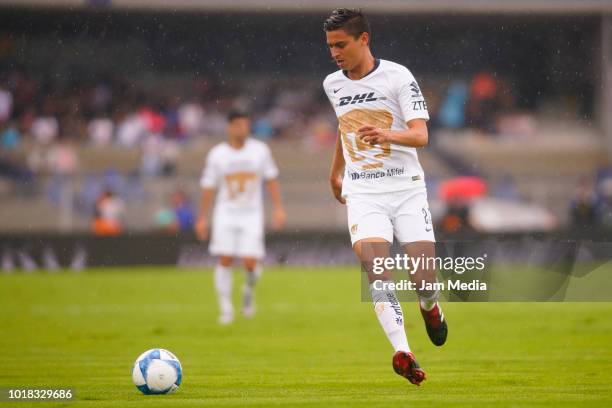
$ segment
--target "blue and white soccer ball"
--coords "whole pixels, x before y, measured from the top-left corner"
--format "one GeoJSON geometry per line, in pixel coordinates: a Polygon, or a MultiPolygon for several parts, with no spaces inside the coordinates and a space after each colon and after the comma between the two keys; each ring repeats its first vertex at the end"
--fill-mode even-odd
{"type": "Polygon", "coordinates": [[[141,354],[135,362],[132,375],[133,381],[137,388],[144,394],[165,394],[174,392],[180,386],[182,379],[182,370],[181,365],[177,357],[170,352],[164,349],[151,349],[141,354]]]}

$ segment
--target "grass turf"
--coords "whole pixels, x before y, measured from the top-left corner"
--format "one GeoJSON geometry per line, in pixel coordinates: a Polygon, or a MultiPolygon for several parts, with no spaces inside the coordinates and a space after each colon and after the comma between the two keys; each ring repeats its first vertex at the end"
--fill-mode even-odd
{"type": "Polygon", "coordinates": [[[392,350],[377,322],[371,304],[360,302],[359,277],[354,268],[276,268],[267,270],[258,288],[258,314],[251,322],[240,318],[229,328],[216,325],[217,310],[211,273],[191,270],[137,268],[89,270],[82,273],[0,275],[0,387],[73,387],[76,391],[75,402],[0,402],[0,406],[134,407],[271,406],[339,407],[372,406],[518,407],[612,406],[612,303],[448,303],[444,305],[450,328],[449,343],[438,349],[428,341],[416,304],[404,304],[409,342],[429,378],[419,389],[394,373],[391,366],[392,350]],[[142,351],[155,347],[168,348],[181,359],[185,381],[175,395],[144,396],[131,384],[131,364],[142,351]]]}

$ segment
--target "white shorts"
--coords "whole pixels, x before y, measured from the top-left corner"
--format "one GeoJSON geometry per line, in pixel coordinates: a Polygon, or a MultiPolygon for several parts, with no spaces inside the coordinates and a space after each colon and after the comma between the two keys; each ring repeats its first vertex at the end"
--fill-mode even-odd
{"type": "Polygon", "coordinates": [[[413,189],[382,194],[376,193],[352,194],[346,197],[348,222],[352,246],[360,239],[378,237],[392,243],[394,236],[401,243],[406,243],[418,241],[428,241],[435,242],[432,219],[427,200],[427,190],[423,187],[413,189]]]}
{"type": "Polygon", "coordinates": [[[258,259],[262,259],[265,255],[264,232],[263,220],[259,217],[240,217],[236,216],[230,219],[223,217],[214,217],[213,221],[211,237],[209,248],[210,254],[215,256],[250,257],[258,259]]]}

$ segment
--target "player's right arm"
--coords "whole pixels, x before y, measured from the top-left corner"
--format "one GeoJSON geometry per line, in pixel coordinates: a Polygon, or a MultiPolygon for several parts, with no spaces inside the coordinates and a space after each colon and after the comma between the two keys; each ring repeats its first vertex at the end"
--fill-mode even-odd
{"type": "Polygon", "coordinates": [[[208,239],[209,231],[209,226],[208,215],[212,207],[220,175],[215,162],[214,148],[208,155],[203,173],[200,181],[200,185],[202,189],[202,193],[199,207],[198,218],[194,227],[197,239],[204,241],[208,239]]]}
{"type": "Polygon", "coordinates": [[[214,198],[216,190],[213,188],[203,188],[200,203],[198,217],[197,221],[195,225],[195,231],[197,239],[204,241],[208,239],[209,229],[209,224],[207,214],[209,214],[214,198]]]}
{"type": "Polygon", "coordinates": [[[342,187],[343,175],[345,167],[345,162],[342,149],[342,144],[340,130],[338,129],[335,148],[334,153],[332,160],[330,175],[330,183],[332,191],[334,196],[341,204],[347,203],[342,195],[342,187]]]}

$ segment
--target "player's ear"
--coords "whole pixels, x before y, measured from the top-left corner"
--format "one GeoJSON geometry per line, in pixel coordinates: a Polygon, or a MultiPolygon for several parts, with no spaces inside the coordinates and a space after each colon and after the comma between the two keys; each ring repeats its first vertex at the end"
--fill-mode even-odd
{"type": "Polygon", "coordinates": [[[359,39],[362,45],[369,45],[369,34],[366,32],[361,33],[361,34],[359,39]]]}

